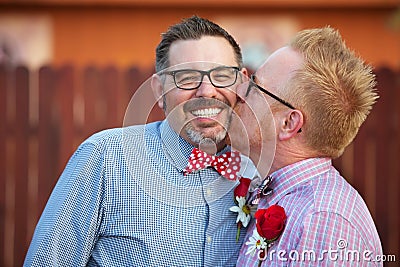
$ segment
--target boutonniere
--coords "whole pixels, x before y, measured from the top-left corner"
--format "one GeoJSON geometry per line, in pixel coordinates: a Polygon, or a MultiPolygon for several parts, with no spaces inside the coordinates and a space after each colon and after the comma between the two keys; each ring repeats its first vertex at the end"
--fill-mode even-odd
{"type": "Polygon", "coordinates": [[[266,258],[268,254],[268,250],[280,236],[284,229],[286,221],[286,216],[284,208],[278,205],[273,205],[266,209],[261,209],[257,210],[254,216],[256,220],[256,227],[253,232],[253,234],[245,245],[249,245],[246,255],[250,253],[253,257],[257,250],[257,253],[259,261],[259,266],[261,266],[262,261],[266,258]]]}
{"type": "Polygon", "coordinates": [[[250,208],[247,204],[247,200],[251,179],[247,178],[241,177],[239,181],[239,185],[234,189],[234,199],[236,206],[234,206],[230,207],[230,211],[238,213],[236,221],[238,230],[237,228],[236,241],[240,240],[239,239],[240,233],[240,229],[243,227],[247,227],[247,226],[250,221],[251,217],[250,212],[250,208]]]}

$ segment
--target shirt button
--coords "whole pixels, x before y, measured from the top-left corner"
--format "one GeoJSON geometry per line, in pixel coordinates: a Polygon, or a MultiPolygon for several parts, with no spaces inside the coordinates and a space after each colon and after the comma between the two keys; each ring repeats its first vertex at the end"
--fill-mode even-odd
{"type": "Polygon", "coordinates": [[[207,188],[206,192],[207,196],[210,196],[212,194],[212,190],[209,188],[207,188]]]}
{"type": "Polygon", "coordinates": [[[211,236],[207,236],[207,243],[211,243],[212,241],[212,237],[211,236]]]}

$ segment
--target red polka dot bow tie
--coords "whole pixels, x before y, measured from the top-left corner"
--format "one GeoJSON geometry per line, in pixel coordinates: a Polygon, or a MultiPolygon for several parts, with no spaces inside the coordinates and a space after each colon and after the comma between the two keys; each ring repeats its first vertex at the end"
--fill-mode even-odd
{"type": "Polygon", "coordinates": [[[202,151],[197,148],[194,148],[189,158],[188,166],[184,170],[184,175],[186,175],[196,171],[204,169],[208,167],[212,167],[216,170],[223,176],[229,180],[236,180],[238,177],[238,172],[240,168],[240,164],[241,160],[239,152],[234,151],[225,153],[219,156],[209,155],[202,151]]]}

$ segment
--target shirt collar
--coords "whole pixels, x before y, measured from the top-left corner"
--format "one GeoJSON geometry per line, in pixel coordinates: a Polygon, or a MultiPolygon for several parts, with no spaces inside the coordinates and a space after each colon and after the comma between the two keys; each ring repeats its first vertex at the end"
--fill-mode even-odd
{"type": "Polygon", "coordinates": [[[189,143],[184,139],[177,133],[172,129],[167,120],[164,120],[161,124],[160,128],[161,140],[165,154],[169,157],[171,163],[177,167],[179,171],[182,171],[186,166],[188,162],[188,159],[194,146],[189,143]]]}
{"type": "Polygon", "coordinates": [[[327,158],[313,158],[309,159],[306,159],[284,167],[276,171],[271,174],[272,180],[270,186],[273,190],[272,195],[267,197],[267,201],[271,204],[277,203],[282,197],[290,192],[299,185],[306,183],[315,177],[327,172],[332,165],[331,159],[327,158]]]}

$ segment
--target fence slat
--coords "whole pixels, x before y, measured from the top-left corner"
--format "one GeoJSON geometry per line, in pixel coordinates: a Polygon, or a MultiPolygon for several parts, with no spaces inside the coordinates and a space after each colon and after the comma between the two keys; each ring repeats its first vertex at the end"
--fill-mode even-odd
{"type": "Polygon", "coordinates": [[[75,87],[74,78],[74,70],[72,66],[64,66],[56,71],[57,79],[56,89],[58,93],[57,100],[59,108],[57,116],[57,119],[60,136],[60,140],[59,159],[57,169],[59,171],[63,169],[72,153],[74,150],[74,135],[75,131],[74,122],[74,116],[73,112],[74,98],[75,87]]]}
{"type": "Polygon", "coordinates": [[[354,156],[353,160],[354,164],[353,182],[353,186],[357,189],[362,197],[368,202],[366,198],[368,197],[365,194],[366,167],[368,159],[367,148],[367,144],[369,141],[368,135],[371,134],[368,126],[366,121],[357,135],[353,148],[354,148],[354,156]]]}
{"type": "Polygon", "coordinates": [[[394,107],[392,104],[393,80],[393,75],[390,70],[384,68],[379,70],[377,77],[378,83],[378,87],[380,98],[375,107],[375,108],[378,113],[379,118],[376,129],[377,133],[376,140],[376,156],[377,154],[376,163],[376,191],[377,195],[376,204],[376,223],[381,239],[383,243],[384,253],[387,253],[389,235],[388,226],[389,226],[387,210],[390,179],[391,179],[390,167],[388,157],[391,144],[390,142],[391,128],[390,126],[393,122],[392,111],[394,107]]]}
{"type": "MultiPolygon", "coordinates": [[[[398,190],[400,187],[400,168],[399,164],[400,154],[400,108],[396,102],[397,114],[396,133],[392,136],[396,139],[397,145],[397,149],[395,146],[395,154],[392,159],[393,163],[396,168],[395,172],[393,174],[393,178],[392,193],[395,197],[392,204],[397,208],[398,212],[392,212],[393,218],[389,226],[389,230],[396,229],[397,233],[397,238],[395,233],[392,236],[393,244],[391,244],[389,253],[396,254],[396,259],[398,263],[400,260],[400,204],[400,196],[398,190]]],[[[397,103],[400,99],[400,67],[395,73],[395,80],[393,81],[395,94],[393,98],[397,103]]]]}
{"type": "Polygon", "coordinates": [[[57,179],[58,169],[57,171],[58,161],[58,133],[53,125],[53,121],[54,107],[60,103],[55,103],[54,95],[54,91],[56,87],[56,72],[50,67],[46,66],[39,70],[39,110],[38,133],[38,153],[39,159],[38,173],[39,177],[38,182],[38,209],[40,214],[44,207],[57,179]]]}
{"type": "Polygon", "coordinates": [[[99,119],[105,110],[101,110],[102,105],[101,101],[105,100],[101,98],[103,90],[102,77],[99,72],[98,67],[90,66],[84,70],[83,75],[83,84],[84,108],[84,123],[85,127],[84,132],[85,138],[91,135],[95,132],[99,130],[99,119]]]}
{"type": "Polygon", "coordinates": [[[6,182],[5,184],[6,174],[6,151],[7,129],[7,97],[8,75],[6,66],[0,64],[0,265],[4,265],[4,250],[5,230],[6,232],[5,225],[6,215],[5,206],[6,202],[5,197],[5,190],[6,182]]]}
{"type": "Polygon", "coordinates": [[[27,213],[28,179],[28,172],[29,162],[28,158],[29,152],[29,73],[27,67],[18,67],[16,70],[16,106],[15,138],[16,142],[15,173],[15,205],[14,209],[15,215],[14,251],[14,262],[15,266],[21,266],[27,249],[26,239],[27,241],[27,213]]]}
{"type": "Polygon", "coordinates": [[[112,66],[110,66],[103,70],[104,84],[104,88],[106,96],[107,108],[106,117],[107,115],[107,128],[121,127],[122,125],[121,107],[122,93],[122,83],[117,68],[112,66]]]}
{"type": "Polygon", "coordinates": [[[353,162],[354,160],[353,186],[358,190],[360,194],[366,201],[369,206],[372,213],[374,213],[375,202],[375,192],[370,192],[370,194],[366,194],[366,190],[368,190],[368,179],[375,179],[375,173],[367,174],[367,166],[372,164],[374,166],[376,162],[371,162],[370,153],[369,155],[371,149],[374,149],[374,141],[376,125],[375,120],[378,114],[374,107],[364,123],[361,127],[355,139],[354,144],[354,149],[353,162]]]}

